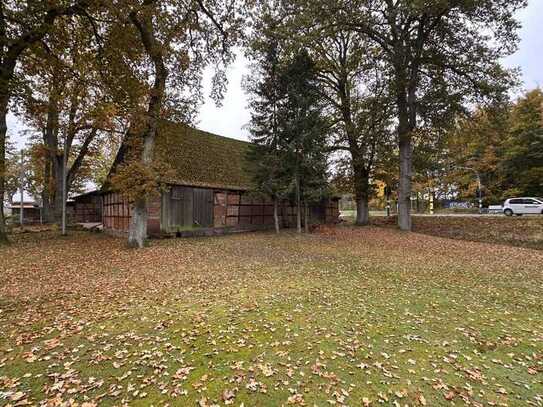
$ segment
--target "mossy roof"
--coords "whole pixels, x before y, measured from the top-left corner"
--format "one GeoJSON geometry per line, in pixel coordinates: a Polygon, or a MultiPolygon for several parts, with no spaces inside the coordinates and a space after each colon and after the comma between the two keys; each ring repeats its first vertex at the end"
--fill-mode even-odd
{"type": "MultiPolygon", "coordinates": [[[[190,186],[236,190],[251,190],[251,178],[246,169],[246,156],[250,143],[209,133],[189,126],[185,124],[166,121],[162,121],[157,130],[154,152],[154,159],[172,170],[172,177],[163,181],[172,184],[190,186]]],[[[124,159],[126,146],[122,145],[111,171],[124,159]]]]}

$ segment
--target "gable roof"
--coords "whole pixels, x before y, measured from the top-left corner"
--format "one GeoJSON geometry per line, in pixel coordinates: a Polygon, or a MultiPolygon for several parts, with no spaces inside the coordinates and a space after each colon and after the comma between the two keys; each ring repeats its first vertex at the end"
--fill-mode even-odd
{"type": "MultiPolygon", "coordinates": [[[[157,130],[154,151],[154,160],[165,164],[173,170],[174,177],[163,181],[172,184],[190,186],[239,190],[250,190],[252,185],[251,178],[246,169],[246,156],[250,143],[217,135],[193,128],[185,124],[166,121],[161,121],[157,130]]],[[[122,162],[126,153],[127,147],[123,143],[114,162],[110,175],[115,167],[122,162]]]]}

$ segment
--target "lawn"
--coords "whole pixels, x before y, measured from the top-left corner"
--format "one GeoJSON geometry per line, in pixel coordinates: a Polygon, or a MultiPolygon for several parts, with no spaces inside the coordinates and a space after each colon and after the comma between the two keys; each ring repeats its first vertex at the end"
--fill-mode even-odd
{"type": "Polygon", "coordinates": [[[260,233],[211,238],[153,241],[149,247],[139,251],[127,250],[123,240],[79,231],[64,239],[52,233],[18,235],[11,246],[0,249],[0,404],[15,405],[93,405],[252,406],[302,405],[399,405],[543,406],[543,251],[455,240],[374,227],[362,228],[339,227],[308,235],[260,233]]]}
{"type": "MultiPolygon", "coordinates": [[[[543,250],[543,215],[518,217],[490,216],[413,216],[413,231],[420,233],[448,238],[491,243],[496,243],[543,250]]],[[[396,227],[397,218],[375,217],[371,219],[372,225],[381,226],[396,227]]]]}

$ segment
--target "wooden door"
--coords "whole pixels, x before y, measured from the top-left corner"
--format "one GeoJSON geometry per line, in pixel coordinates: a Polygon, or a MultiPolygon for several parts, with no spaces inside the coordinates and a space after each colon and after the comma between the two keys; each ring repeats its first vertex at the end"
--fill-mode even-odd
{"type": "Polygon", "coordinates": [[[204,227],[213,227],[213,190],[208,189],[194,188],[193,211],[193,219],[195,226],[204,227]]]}
{"type": "Polygon", "coordinates": [[[170,213],[169,225],[176,227],[193,227],[193,189],[188,187],[175,186],[171,188],[170,197],[170,213]]]}

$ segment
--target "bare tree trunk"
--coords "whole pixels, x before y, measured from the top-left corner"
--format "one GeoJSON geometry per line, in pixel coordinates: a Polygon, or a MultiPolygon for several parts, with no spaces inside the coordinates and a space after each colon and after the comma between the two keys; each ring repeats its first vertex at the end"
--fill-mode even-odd
{"type": "MultiPolygon", "coordinates": [[[[148,200],[146,196],[136,198],[132,208],[132,214],[129,227],[128,246],[135,248],[143,248],[147,237],[147,227],[148,215],[147,206],[148,200]]],[[[145,136],[142,157],[142,162],[146,165],[151,165],[152,163],[154,140],[154,134],[153,137],[145,136]]]]}
{"type": "MultiPolygon", "coordinates": [[[[7,234],[7,230],[5,222],[4,213],[5,180],[4,175],[6,168],[5,156],[6,154],[6,141],[7,125],[6,120],[9,97],[7,91],[3,92],[4,88],[0,97],[0,244],[8,242],[7,234]]],[[[6,87],[9,85],[2,83],[2,88],[6,87]]],[[[5,79],[1,78],[0,81],[4,82],[5,79]]]]}
{"type": "Polygon", "coordinates": [[[401,230],[406,231],[410,231],[412,227],[411,216],[411,196],[412,160],[412,146],[410,137],[405,135],[400,135],[400,141],[399,145],[400,153],[400,172],[398,202],[398,223],[401,230]]]}
{"type": "Polygon", "coordinates": [[[278,198],[276,197],[274,197],[274,218],[275,230],[278,235],[280,231],[279,219],[278,210],[278,198]]]}
{"type": "Polygon", "coordinates": [[[356,164],[356,160],[353,166],[355,195],[357,212],[355,224],[359,226],[367,226],[369,223],[369,196],[370,194],[369,177],[368,171],[362,166],[356,164]]]}
{"type": "Polygon", "coordinates": [[[310,221],[309,216],[309,208],[308,204],[306,200],[304,200],[304,227],[305,233],[309,233],[310,229],[309,226],[310,221]]]}
{"type": "Polygon", "coordinates": [[[50,186],[50,180],[52,167],[51,160],[46,156],[43,172],[43,178],[44,182],[43,189],[41,194],[42,204],[42,220],[46,223],[50,223],[52,219],[52,212],[50,186]]]}
{"type": "MultiPolygon", "coordinates": [[[[163,101],[167,76],[168,72],[163,60],[162,45],[155,36],[151,13],[146,13],[140,18],[137,12],[134,11],[130,13],[129,18],[138,31],[143,45],[147,54],[153,62],[155,72],[155,76],[153,86],[150,92],[150,96],[147,111],[147,125],[142,135],[143,142],[142,163],[146,166],[152,165],[155,137],[163,101]]],[[[131,221],[129,229],[128,245],[132,247],[143,248],[147,234],[147,196],[137,197],[134,203],[131,221]]],[[[156,6],[152,1],[150,5],[156,6]]]]}
{"type": "Polygon", "coordinates": [[[300,181],[298,175],[296,175],[296,204],[297,224],[297,231],[298,233],[302,233],[301,211],[301,206],[300,185],[300,181]]]}
{"type": "Polygon", "coordinates": [[[58,104],[62,91],[60,88],[60,83],[53,78],[48,97],[48,101],[47,118],[45,130],[43,134],[44,144],[47,151],[45,167],[46,177],[44,180],[45,186],[44,191],[48,198],[43,200],[45,220],[49,223],[60,222],[62,201],[61,193],[62,189],[62,173],[61,158],[58,154],[58,131],[59,113],[58,104]]]}
{"type": "MultiPolygon", "coordinates": [[[[400,229],[404,231],[411,231],[412,227],[411,210],[412,176],[412,158],[413,154],[412,133],[416,127],[417,121],[417,115],[416,90],[418,86],[419,65],[420,59],[414,60],[409,68],[405,66],[402,52],[395,58],[396,84],[396,106],[398,110],[398,129],[399,151],[399,177],[398,200],[398,224],[400,229]]],[[[421,48],[418,51],[420,57],[421,48]]]]}
{"type": "Polygon", "coordinates": [[[132,209],[132,215],[129,227],[128,247],[137,248],[142,248],[147,237],[147,222],[148,218],[147,207],[147,198],[138,198],[134,203],[132,209]]]}
{"type": "Polygon", "coordinates": [[[369,225],[369,208],[368,195],[362,196],[357,198],[356,202],[357,212],[356,221],[356,225],[361,226],[365,226],[369,225]]]}
{"type": "Polygon", "coordinates": [[[412,131],[416,122],[416,112],[411,91],[407,92],[404,87],[405,82],[399,79],[399,86],[397,98],[398,116],[399,161],[399,177],[398,200],[398,224],[400,229],[404,231],[411,231],[412,227],[411,216],[412,171],[412,131]]]}
{"type": "MultiPolygon", "coordinates": [[[[54,186],[53,211],[53,221],[60,225],[62,217],[63,197],[63,181],[62,162],[62,158],[60,158],[61,163],[55,163],[54,180],[54,186]]],[[[58,157],[55,157],[55,161],[58,161],[58,157]]]]}

